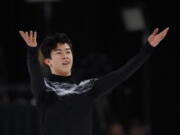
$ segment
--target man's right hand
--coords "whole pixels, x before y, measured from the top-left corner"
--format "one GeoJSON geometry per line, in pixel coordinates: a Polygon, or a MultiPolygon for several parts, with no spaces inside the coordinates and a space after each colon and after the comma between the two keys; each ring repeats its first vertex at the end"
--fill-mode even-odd
{"type": "Polygon", "coordinates": [[[31,31],[28,33],[27,31],[23,32],[25,31],[19,31],[19,33],[29,47],[37,47],[37,34],[36,30],[35,32],[31,31]]]}

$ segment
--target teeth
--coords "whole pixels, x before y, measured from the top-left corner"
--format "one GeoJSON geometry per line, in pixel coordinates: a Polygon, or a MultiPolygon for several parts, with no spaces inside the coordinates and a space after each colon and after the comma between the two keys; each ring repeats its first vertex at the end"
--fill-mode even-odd
{"type": "Polygon", "coordinates": [[[69,64],[69,62],[64,62],[63,65],[65,65],[69,64]]]}

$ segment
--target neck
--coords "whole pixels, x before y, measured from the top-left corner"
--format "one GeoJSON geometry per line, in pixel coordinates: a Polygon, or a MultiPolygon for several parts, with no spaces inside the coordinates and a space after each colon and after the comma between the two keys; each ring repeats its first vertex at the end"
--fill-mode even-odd
{"type": "Polygon", "coordinates": [[[68,77],[66,76],[71,76],[71,72],[55,72],[51,71],[52,74],[62,76],[68,77]]]}

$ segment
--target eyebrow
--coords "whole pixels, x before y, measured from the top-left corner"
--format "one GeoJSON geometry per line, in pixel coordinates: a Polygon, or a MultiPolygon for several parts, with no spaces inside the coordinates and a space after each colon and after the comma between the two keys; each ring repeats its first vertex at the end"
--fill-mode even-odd
{"type": "MultiPolygon", "coordinates": [[[[62,49],[61,49],[57,48],[59,49],[54,49],[54,51],[62,51],[62,49]]],[[[65,50],[72,50],[70,48],[66,48],[65,50]]]]}

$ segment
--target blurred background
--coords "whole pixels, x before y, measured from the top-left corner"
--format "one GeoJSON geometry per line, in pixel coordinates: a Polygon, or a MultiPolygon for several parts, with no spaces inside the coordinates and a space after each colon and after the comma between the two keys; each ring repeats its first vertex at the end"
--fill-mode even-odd
{"type": "Polygon", "coordinates": [[[98,100],[94,108],[94,127],[93,131],[94,135],[161,135],[165,134],[176,135],[180,134],[179,109],[179,93],[180,87],[179,83],[180,77],[180,67],[179,52],[180,52],[178,32],[179,5],[173,1],[151,0],[152,1],[134,0],[106,0],[102,1],[98,0],[9,0],[1,3],[1,27],[0,66],[0,135],[39,135],[39,117],[36,111],[35,102],[29,87],[29,76],[26,65],[26,51],[25,44],[17,32],[20,30],[36,30],[38,33],[38,43],[41,43],[42,39],[49,33],[64,32],[71,38],[73,45],[75,61],[74,62],[74,71],[78,79],[84,79],[103,75],[119,68],[129,59],[137,53],[141,46],[145,44],[147,40],[147,36],[152,32],[154,28],[159,27],[160,31],[169,26],[170,30],[166,38],[162,41],[148,61],[130,78],[121,85],[115,88],[112,92],[98,100]]]}

